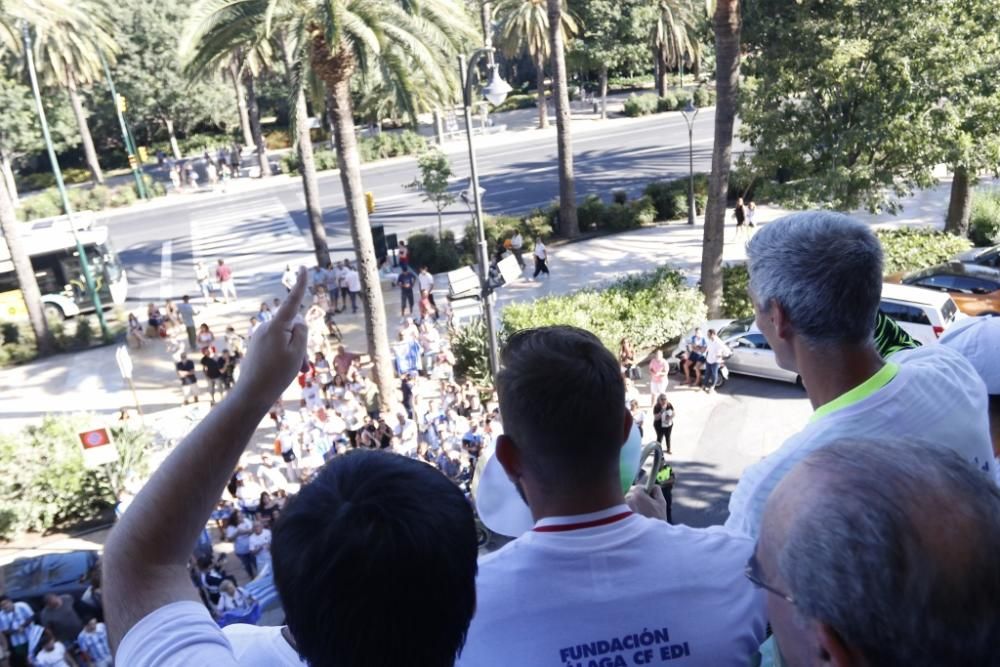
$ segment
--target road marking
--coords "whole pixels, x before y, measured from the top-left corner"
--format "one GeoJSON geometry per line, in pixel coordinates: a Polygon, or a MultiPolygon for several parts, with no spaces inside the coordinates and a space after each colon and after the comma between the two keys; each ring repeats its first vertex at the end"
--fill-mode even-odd
{"type": "Polygon", "coordinates": [[[164,300],[170,297],[172,285],[172,240],[168,240],[163,243],[161,250],[161,267],[160,290],[160,299],[164,300]]]}

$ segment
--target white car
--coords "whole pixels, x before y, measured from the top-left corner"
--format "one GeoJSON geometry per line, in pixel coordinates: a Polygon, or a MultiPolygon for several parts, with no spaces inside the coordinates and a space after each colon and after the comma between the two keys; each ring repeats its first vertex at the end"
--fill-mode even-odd
{"type": "Polygon", "coordinates": [[[925,345],[936,343],[939,338],[949,327],[968,316],[959,311],[954,301],[947,292],[894,283],[883,283],[880,309],[884,314],[897,322],[902,329],[925,345]]]}
{"type": "MultiPolygon", "coordinates": [[[[732,351],[732,355],[726,358],[725,364],[731,372],[794,383],[800,383],[798,374],[781,368],[777,365],[774,353],[761,332],[756,328],[753,317],[734,320],[730,319],[711,320],[699,327],[701,336],[706,338],[708,329],[714,329],[719,337],[732,351]]],[[[671,372],[679,371],[677,355],[687,349],[687,342],[694,333],[693,330],[686,333],[679,344],[670,354],[671,372]]]]}

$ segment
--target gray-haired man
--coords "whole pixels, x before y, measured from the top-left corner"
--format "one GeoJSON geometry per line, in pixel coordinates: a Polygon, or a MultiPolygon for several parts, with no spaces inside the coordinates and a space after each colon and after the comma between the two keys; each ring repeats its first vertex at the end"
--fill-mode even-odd
{"type": "Polygon", "coordinates": [[[792,214],[762,227],[748,244],[749,288],[758,326],[774,352],[779,367],[799,373],[815,412],[803,430],[789,438],[778,450],[745,471],[730,500],[727,527],[756,537],[766,500],[783,476],[811,451],[839,439],[892,437],[951,447],[965,459],[988,474],[994,464],[988,426],[986,388],[970,364],[961,355],[941,345],[903,349],[883,360],[873,336],[882,292],[882,250],[870,228],[842,214],[823,212],[792,214]]]}
{"type": "Polygon", "coordinates": [[[988,479],[948,448],[902,441],[857,439],[837,442],[811,453],[783,479],[769,499],[756,551],[747,568],[747,577],[767,592],[768,615],[784,662],[793,667],[804,665],[907,667],[997,664],[996,638],[1000,636],[1000,616],[995,608],[1000,595],[1000,574],[995,559],[1000,550],[1000,492],[988,479]]]}

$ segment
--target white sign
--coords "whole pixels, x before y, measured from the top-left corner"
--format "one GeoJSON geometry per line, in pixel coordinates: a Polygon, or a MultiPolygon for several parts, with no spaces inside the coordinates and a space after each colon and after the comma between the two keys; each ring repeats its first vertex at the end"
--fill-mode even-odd
{"type": "Polygon", "coordinates": [[[97,428],[92,430],[84,432],[78,434],[83,448],[84,463],[86,468],[96,468],[106,464],[113,463],[118,460],[118,453],[107,428],[97,428]]]}
{"type": "Polygon", "coordinates": [[[132,379],[133,365],[130,355],[126,346],[122,344],[116,351],[115,356],[122,378],[128,380],[132,379]]]}
{"type": "Polygon", "coordinates": [[[321,123],[320,118],[316,117],[311,117],[307,119],[307,124],[310,129],[319,129],[322,127],[321,123]]]}

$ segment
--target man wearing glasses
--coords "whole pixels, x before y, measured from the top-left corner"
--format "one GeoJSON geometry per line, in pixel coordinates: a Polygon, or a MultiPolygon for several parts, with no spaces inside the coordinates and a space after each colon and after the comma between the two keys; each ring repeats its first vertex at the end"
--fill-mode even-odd
{"type": "Polygon", "coordinates": [[[919,667],[937,665],[997,665],[996,638],[1000,636],[1000,617],[996,607],[1000,594],[1000,575],[995,562],[1000,549],[1000,490],[958,454],[945,447],[882,439],[843,439],[814,451],[781,480],[767,503],[757,546],[746,567],[746,577],[767,594],[768,615],[780,652],[773,664],[854,666],[867,665],[919,667]]]}

